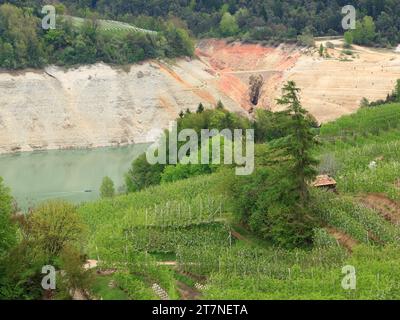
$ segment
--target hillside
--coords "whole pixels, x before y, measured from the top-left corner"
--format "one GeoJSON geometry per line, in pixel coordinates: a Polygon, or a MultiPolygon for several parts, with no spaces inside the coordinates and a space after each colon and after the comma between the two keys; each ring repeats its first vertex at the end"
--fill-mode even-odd
{"type": "Polygon", "coordinates": [[[281,93],[282,84],[289,80],[295,81],[301,87],[303,104],[321,123],[336,119],[342,115],[352,113],[358,109],[361,99],[365,97],[372,101],[384,98],[392,91],[396,81],[400,76],[400,55],[388,50],[376,50],[358,46],[354,46],[351,56],[343,55],[342,40],[322,41],[317,41],[316,48],[323,44],[325,48],[330,41],[336,47],[327,51],[329,58],[321,58],[315,49],[301,49],[293,45],[282,45],[276,48],[247,44],[241,44],[235,43],[228,46],[225,41],[215,40],[206,40],[199,43],[197,51],[198,55],[209,64],[217,74],[217,86],[223,91],[230,94],[246,109],[252,108],[248,98],[248,84],[250,75],[261,74],[265,81],[258,107],[277,110],[275,100],[281,93]]]}
{"type": "Polygon", "coordinates": [[[302,90],[303,105],[322,123],[356,111],[363,97],[373,100],[382,99],[393,89],[395,81],[400,77],[400,55],[387,50],[374,50],[356,46],[353,50],[353,58],[344,62],[339,40],[334,41],[337,47],[329,50],[330,58],[321,58],[315,50],[307,50],[291,45],[275,47],[237,43],[229,44],[221,40],[203,40],[198,43],[196,51],[198,58],[178,59],[174,62],[165,60],[150,60],[142,63],[120,67],[98,64],[67,69],[52,66],[44,69],[7,72],[0,72],[0,153],[49,149],[108,146],[153,141],[162,128],[166,128],[171,120],[175,119],[181,110],[194,110],[201,101],[208,108],[221,100],[229,110],[244,113],[255,108],[265,108],[276,110],[275,100],[280,94],[281,85],[288,80],[295,80],[302,90]],[[250,101],[249,90],[249,76],[262,74],[265,82],[258,105],[254,106],[250,101]]]}
{"type": "Polygon", "coordinates": [[[202,299],[398,299],[400,295],[398,284],[400,279],[396,268],[400,260],[398,247],[400,236],[398,225],[400,211],[398,182],[400,178],[398,155],[399,118],[400,106],[396,104],[366,109],[350,117],[345,117],[322,127],[321,136],[323,144],[316,152],[322,160],[319,171],[323,173],[329,173],[338,180],[338,194],[315,190],[313,195],[320,225],[315,231],[313,249],[281,249],[255,237],[235,222],[230,213],[230,199],[223,195],[218,187],[222,178],[218,173],[167,184],[129,195],[83,205],[79,210],[91,230],[88,250],[90,257],[102,260],[102,269],[112,266],[118,270],[125,270],[129,264],[130,275],[115,273],[113,277],[121,290],[134,299],[158,298],[150,284],[157,283],[164,288],[171,299],[184,298],[191,294],[195,294],[202,299]],[[357,271],[357,291],[348,292],[341,287],[342,268],[346,265],[353,265],[357,271]],[[368,119],[373,117],[386,119],[375,126],[379,131],[368,130],[368,119]],[[377,158],[377,169],[368,168],[370,161],[377,158]],[[139,284],[144,288],[140,293],[131,289],[139,284]],[[342,134],[350,126],[354,129],[347,137],[342,134]],[[324,159],[328,156],[333,157],[329,165],[324,159]]]}

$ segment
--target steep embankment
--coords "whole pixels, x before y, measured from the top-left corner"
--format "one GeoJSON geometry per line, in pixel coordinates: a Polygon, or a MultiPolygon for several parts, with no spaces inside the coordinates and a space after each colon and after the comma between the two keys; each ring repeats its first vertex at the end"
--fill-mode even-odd
{"type": "Polygon", "coordinates": [[[49,67],[42,71],[0,72],[0,153],[48,149],[108,146],[152,141],[181,111],[187,108],[194,110],[201,101],[208,107],[221,99],[229,110],[245,112],[255,107],[276,109],[275,98],[279,96],[282,84],[288,80],[295,80],[302,90],[302,100],[305,107],[314,114],[319,121],[324,122],[355,111],[363,97],[373,100],[384,98],[393,89],[396,78],[400,78],[400,55],[389,51],[379,51],[357,47],[353,51],[353,57],[347,56],[352,61],[343,61],[340,56],[342,48],[328,49],[331,58],[321,58],[315,50],[300,49],[294,46],[284,45],[274,48],[251,44],[227,43],[221,40],[203,40],[198,43],[197,51],[198,59],[179,59],[174,65],[163,62],[150,61],[125,68],[115,68],[102,64],[67,70],[55,67],[49,67]],[[249,95],[249,76],[261,74],[265,80],[258,106],[251,105],[249,95]]]}
{"type": "Polygon", "coordinates": [[[0,153],[19,151],[81,147],[94,147],[153,141],[162,129],[168,127],[169,121],[176,119],[181,110],[196,109],[200,102],[210,105],[221,99],[231,111],[241,111],[240,106],[207,83],[213,76],[206,71],[206,66],[198,60],[180,60],[173,66],[153,61],[131,66],[129,72],[102,64],[97,64],[66,71],[52,66],[42,71],[30,71],[15,73],[0,73],[0,153]]]}
{"type": "MultiPolygon", "coordinates": [[[[246,109],[252,107],[248,101],[248,85],[250,76],[261,74],[265,81],[258,106],[277,110],[275,100],[279,95],[283,83],[289,80],[294,80],[302,90],[302,103],[321,123],[334,120],[343,115],[352,113],[358,109],[361,100],[364,96],[371,101],[385,98],[393,89],[396,81],[400,76],[400,54],[387,50],[375,50],[356,46],[345,54],[343,50],[341,40],[335,40],[331,41],[336,47],[332,49],[327,49],[328,57],[321,58],[317,50],[300,49],[294,46],[282,45],[276,48],[271,48],[250,44],[241,44],[235,43],[228,46],[224,41],[216,40],[204,40],[199,43],[197,51],[198,55],[211,66],[217,76],[215,80],[219,89],[232,97],[246,109]]],[[[325,48],[327,41],[316,42],[317,49],[322,42],[325,48]]]]}

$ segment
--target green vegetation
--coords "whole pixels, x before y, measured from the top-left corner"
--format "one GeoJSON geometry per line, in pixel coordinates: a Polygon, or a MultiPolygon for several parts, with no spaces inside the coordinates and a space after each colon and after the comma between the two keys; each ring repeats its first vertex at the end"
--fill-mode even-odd
{"type": "Polygon", "coordinates": [[[280,246],[299,246],[309,243],[312,237],[313,222],[309,217],[310,209],[308,205],[309,199],[308,183],[313,180],[315,173],[314,167],[317,163],[311,153],[316,144],[306,112],[301,106],[298,96],[299,91],[294,82],[290,82],[283,87],[283,97],[277,102],[288,109],[280,116],[287,120],[277,126],[285,126],[285,136],[271,141],[266,148],[259,147],[257,158],[259,165],[255,174],[248,177],[232,177],[232,181],[226,183],[232,199],[234,213],[241,222],[249,225],[252,231],[280,246]]]}
{"type": "Polygon", "coordinates": [[[98,20],[96,14],[92,14],[86,19],[64,16],[57,16],[57,24],[56,29],[42,30],[41,25],[41,17],[38,8],[18,7],[8,4],[2,4],[0,8],[0,67],[11,69],[28,68],[26,67],[38,68],[48,64],[66,65],[89,64],[101,61],[114,64],[128,64],[151,58],[165,57],[172,58],[185,55],[189,56],[193,55],[194,45],[186,30],[169,21],[160,22],[158,32],[148,32],[130,25],[112,21],[98,20]]]}
{"type": "Polygon", "coordinates": [[[13,210],[12,203],[12,198],[10,194],[10,190],[6,187],[5,187],[2,179],[0,176],[0,236],[2,240],[0,246],[0,261],[4,256],[9,249],[15,244],[16,240],[16,230],[11,220],[11,215],[13,210]]]}
{"type": "Polygon", "coordinates": [[[221,19],[220,26],[221,33],[222,35],[227,37],[236,35],[239,31],[239,27],[236,20],[236,17],[231,15],[229,12],[225,12],[221,19]]]}
{"type": "Polygon", "coordinates": [[[81,253],[84,245],[84,227],[80,220],[75,207],[67,203],[55,201],[42,204],[27,216],[18,216],[18,223],[20,234],[20,239],[8,252],[1,265],[2,269],[2,284],[0,294],[1,299],[40,299],[43,295],[42,289],[40,285],[43,276],[41,272],[43,266],[50,265],[66,271],[65,275],[58,275],[59,290],[55,293],[58,298],[70,298],[69,289],[79,288],[84,289],[89,287],[91,282],[91,272],[83,270],[81,253]]]}
{"type": "Polygon", "coordinates": [[[375,41],[376,36],[377,36],[375,23],[374,22],[373,18],[369,16],[365,16],[364,18],[356,23],[356,29],[351,31],[346,37],[346,43],[352,38],[354,42],[354,43],[362,45],[372,45],[375,41]]]}
{"type": "Polygon", "coordinates": [[[104,300],[129,300],[129,298],[125,292],[118,287],[110,287],[110,282],[111,284],[116,281],[114,276],[98,276],[95,280],[92,286],[92,293],[95,297],[100,298],[104,300]]]}
{"type": "Polygon", "coordinates": [[[109,198],[114,196],[115,194],[115,190],[113,181],[108,177],[104,177],[100,188],[100,196],[103,198],[109,198]]]}
{"type": "Polygon", "coordinates": [[[325,140],[346,141],[356,140],[357,138],[366,137],[369,135],[379,135],[379,133],[398,128],[400,124],[400,104],[389,104],[373,108],[362,108],[356,113],[348,116],[344,116],[334,122],[326,124],[321,128],[320,133],[321,137],[325,140]]]}
{"type": "MultiPolygon", "coordinates": [[[[184,1],[178,3],[174,0],[161,1],[157,0],[144,1],[138,0],[127,3],[126,0],[84,0],[80,1],[65,0],[60,4],[56,4],[57,26],[56,30],[42,30],[41,25],[41,12],[42,0],[21,1],[15,0],[11,4],[0,0],[0,67],[8,69],[31,68],[40,68],[48,64],[54,64],[66,66],[94,63],[100,61],[113,64],[128,64],[151,58],[189,56],[194,54],[194,44],[190,35],[197,37],[231,37],[245,41],[260,41],[271,44],[277,44],[283,41],[296,42],[305,46],[314,46],[314,36],[335,36],[343,34],[340,21],[343,2],[338,0],[326,2],[297,0],[293,1],[259,0],[242,1],[236,0],[226,1],[184,1]]],[[[399,26],[394,22],[400,14],[400,9],[395,0],[367,1],[355,0],[351,2],[357,9],[357,29],[345,33],[346,45],[350,47],[352,43],[374,46],[394,46],[400,42],[399,26]]]]}
{"type": "MultiPolygon", "coordinates": [[[[179,163],[175,165],[166,165],[162,164],[150,165],[147,161],[146,155],[144,153],[133,162],[130,169],[125,176],[126,189],[130,192],[141,190],[148,187],[162,183],[175,181],[203,174],[213,173],[217,170],[217,166],[212,164],[212,160],[210,157],[210,164],[197,164],[183,165],[179,163]]],[[[200,103],[195,114],[189,111],[181,112],[177,121],[177,128],[178,132],[185,129],[190,129],[195,131],[199,138],[198,144],[201,144],[201,129],[208,129],[210,130],[215,129],[220,132],[225,129],[229,129],[233,132],[236,129],[247,129],[252,127],[251,123],[246,117],[227,111],[224,107],[220,100],[214,109],[204,110],[204,106],[200,103]]],[[[219,136],[213,137],[220,140],[223,147],[226,139],[219,136]]],[[[165,140],[168,145],[169,139],[169,132],[164,132],[165,140]]],[[[171,158],[167,148],[166,153],[167,159],[171,158]]],[[[185,142],[179,142],[178,149],[182,146],[185,142]]]]}
{"type": "Polygon", "coordinates": [[[71,13],[78,16],[85,16],[91,11],[95,11],[109,19],[125,21],[146,29],[157,30],[159,23],[160,17],[165,18],[172,16],[182,24],[187,26],[195,37],[220,37],[233,36],[248,41],[256,40],[267,41],[273,44],[282,41],[297,41],[297,36],[304,34],[316,36],[335,36],[344,34],[341,24],[342,17],[341,10],[345,4],[352,4],[357,10],[357,16],[363,29],[360,39],[365,40],[373,39],[374,43],[366,43],[373,45],[396,45],[400,42],[399,27],[395,22],[400,14],[400,9],[396,0],[383,0],[375,1],[355,0],[345,3],[339,0],[325,1],[313,0],[309,1],[299,0],[284,1],[280,0],[252,0],[246,1],[236,0],[224,1],[220,0],[206,1],[188,1],[178,2],[174,0],[154,0],[146,1],[138,0],[127,3],[126,0],[103,0],[99,1],[83,0],[79,1],[71,0],[64,0],[63,2],[71,13]],[[375,30],[370,29],[372,18],[376,27],[375,30]]]}
{"type": "MultiPolygon", "coordinates": [[[[291,81],[284,86],[282,97],[277,103],[287,108],[280,112],[258,111],[254,122],[226,111],[221,103],[213,110],[205,110],[201,104],[196,113],[189,112],[181,113],[177,128],[192,128],[197,132],[204,128],[254,128],[256,132],[256,169],[251,176],[235,177],[233,167],[219,165],[149,166],[144,155],[140,162],[134,162],[127,176],[128,194],[110,197],[112,183],[104,178],[102,199],[76,206],[60,201],[43,203],[25,216],[15,215],[8,189],[0,182],[0,220],[2,236],[0,262],[0,297],[4,299],[39,299],[48,294],[39,285],[42,278],[41,267],[50,264],[65,272],[58,275],[59,286],[52,296],[59,299],[70,299],[70,289],[83,290],[103,299],[159,299],[166,294],[171,299],[180,299],[177,280],[200,293],[202,299],[400,299],[399,248],[400,232],[397,224],[400,195],[400,148],[399,143],[400,103],[362,107],[358,112],[317,128],[314,120],[301,105],[297,85],[291,81]],[[337,192],[310,187],[317,173],[331,175],[337,182],[337,192]],[[347,265],[355,266],[358,284],[355,290],[344,290],[341,285],[344,275],[341,269],[347,265]],[[97,275],[82,268],[86,258],[98,260],[97,275]]],[[[400,90],[399,81],[391,97],[397,100],[400,90]]]]}

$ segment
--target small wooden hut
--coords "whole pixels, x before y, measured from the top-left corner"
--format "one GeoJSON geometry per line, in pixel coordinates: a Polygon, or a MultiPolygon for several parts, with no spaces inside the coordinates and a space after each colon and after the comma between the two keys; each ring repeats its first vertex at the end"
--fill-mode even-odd
{"type": "Polygon", "coordinates": [[[337,182],[333,178],[328,175],[321,175],[317,176],[315,181],[312,184],[312,186],[318,188],[322,188],[334,191],[336,191],[337,182]]]}

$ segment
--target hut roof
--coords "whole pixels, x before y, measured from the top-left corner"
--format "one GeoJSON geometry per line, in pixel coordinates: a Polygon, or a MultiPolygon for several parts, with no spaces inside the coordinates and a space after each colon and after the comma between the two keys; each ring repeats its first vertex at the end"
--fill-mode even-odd
{"type": "Polygon", "coordinates": [[[312,184],[313,187],[317,187],[332,186],[336,186],[337,182],[331,177],[327,175],[320,175],[318,176],[317,176],[315,181],[312,184]]]}

